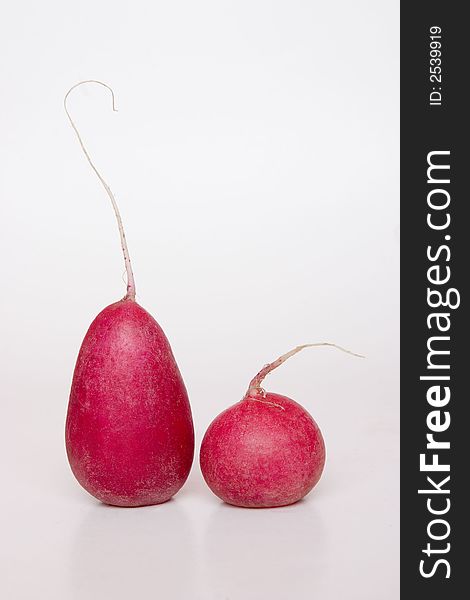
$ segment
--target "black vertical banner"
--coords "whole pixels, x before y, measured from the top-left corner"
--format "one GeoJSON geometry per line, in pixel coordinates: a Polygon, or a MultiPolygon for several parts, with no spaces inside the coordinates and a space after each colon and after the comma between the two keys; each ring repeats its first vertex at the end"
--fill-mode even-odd
{"type": "Polygon", "coordinates": [[[470,574],[464,542],[469,528],[463,512],[469,505],[470,460],[469,395],[464,379],[470,375],[470,352],[467,338],[469,330],[467,314],[470,247],[469,191],[470,157],[466,142],[469,136],[470,106],[466,98],[470,68],[470,30],[464,14],[466,3],[428,0],[401,3],[401,211],[402,233],[401,258],[401,598],[452,599],[467,596],[466,583],[470,574]]]}

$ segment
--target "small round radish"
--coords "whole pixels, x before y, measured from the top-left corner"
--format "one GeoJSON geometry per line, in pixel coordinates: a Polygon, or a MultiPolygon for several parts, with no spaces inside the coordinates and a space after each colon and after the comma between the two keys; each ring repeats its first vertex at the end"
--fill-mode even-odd
{"type": "Polygon", "coordinates": [[[85,83],[97,83],[110,91],[114,108],[114,93],[110,87],[99,81],[86,81],[73,86],[64,99],[65,110],[87,160],[103,185],[112,203],[118,225],[127,274],[127,293],[124,298],[102,310],[92,323],[83,341],[77,360],[72,383],[66,423],[66,447],[70,466],[79,483],[92,495],[107,504],[128,507],[156,504],[167,501],[181,488],[188,476],[192,464],[194,449],[194,434],[190,406],[186,390],[167,338],[158,324],[135,300],[136,290],[125,234],[116,201],[109,187],[93,164],[67,108],[67,98],[72,90],[85,83]]]}
{"type": "Polygon", "coordinates": [[[320,479],[325,463],[325,445],[320,429],[309,413],[299,404],[290,398],[263,390],[261,384],[265,376],[303,348],[315,346],[331,346],[356,356],[360,356],[334,344],[321,343],[299,346],[263,368],[251,382],[243,399],[220,414],[210,425],[203,439],[200,454],[200,465],[205,481],[214,493],[227,503],[241,507],[262,508],[285,506],[296,502],[310,492],[320,479]]]}

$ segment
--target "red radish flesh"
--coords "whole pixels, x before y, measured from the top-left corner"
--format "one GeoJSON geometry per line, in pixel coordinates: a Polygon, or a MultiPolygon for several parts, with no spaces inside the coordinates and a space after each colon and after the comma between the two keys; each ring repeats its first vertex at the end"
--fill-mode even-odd
{"type": "Polygon", "coordinates": [[[264,367],[252,381],[243,399],[220,414],[210,425],[203,439],[200,454],[200,465],[205,480],[211,490],[226,503],[242,507],[263,508],[284,506],[297,502],[312,490],[321,477],[325,462],[325,445],[320,429],[309,413],[299,404],[290,398],[263,390],[261,383],[267,374],[305,347],[322,345],[331,346],[358,356],[334,344],[323,343],[300,346],[264,367]]]}
{"type": "Polygon", "coordinates": [[[69,90],[64,101],[65,109],[87,159],[110,197],[118,223],[127,274],[127,294],[123,299],[105,308],[93,321],[83,341],[74,372],[66,423],[66,449],[71,468],[79,483],[93,496],[105,503],[118,506],[131,507],[156,504],[169,500],[183,485],[189,474],[194,454],[194,434],[190,406],[186,390],[166,336],[153,317],[135,301],[135,284],[123,226],[115,199],[110,189],[93,164],[67,108],[67,98],[72,90],[85,83],[97,83],[111,92],[114,107],[114,93],[105,83],[90,80],[78,84],[69,90]]]}

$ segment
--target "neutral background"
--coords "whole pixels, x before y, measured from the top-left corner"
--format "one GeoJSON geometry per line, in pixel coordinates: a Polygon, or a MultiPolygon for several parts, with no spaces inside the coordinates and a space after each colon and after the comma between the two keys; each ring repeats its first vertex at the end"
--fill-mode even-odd
{"type": "Polygon", "coordinates": [[[173,600],[390,600],[398,595],[398,1],[233,1],[166,2],[155,0],[70,2],[48,0],[8,3],[0,21],[1,304],[1,507],[0,594],[4,599],[117,600],[146,596],[173,600]],[[123,268],[116,226],[109,202],[81,154],[61,104],[66,90],[78,80],[100,77],[115,88],[119,112],[112,114],[108,94],[99,86],[78,89],[69,106],[96,161],[120,202],[135,270],[139,302],[156,317],[168,335],[190,394],[199,445],[206,427],[219,411],[240,399],[251,377],[263,364],[300,343],[330,340],[368,355],[364,362],[329,349],[306,350],[269,377],[266,388],[292,397],[308,408],[323,430],[328,450],[328,465],[319,486],[301,503],[287,508],[260,511],[239,509],[222,504],[202,482],[197,459],[186,487],[167,505],[135,510],[113,509],[99,504],[78,486],[69,469],[64,452],[63,429],[74,362],[85,331],[100,309],[124,295],[123,268]]]}

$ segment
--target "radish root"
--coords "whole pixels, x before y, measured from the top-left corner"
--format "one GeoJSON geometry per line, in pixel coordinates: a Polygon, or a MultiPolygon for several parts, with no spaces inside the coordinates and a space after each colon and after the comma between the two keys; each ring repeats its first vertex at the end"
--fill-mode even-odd
{"type": "Polygon", "coordinates": [[[287,360],[305,348],[325,346],[332,347],[351,355],[361,358],[365,358],[364,356],[353,352],[333,343],[325,342],[320,343],[306,344],[295,347],[294,349],[281,356],[271,363],[266,364],[251,381],[244,398],[260,395],[260,394],[265,398],[266,393],[261,384],[265,377],[272,371],[281,365],[287,360]]]}
{"type": "Polygon", "coordinates": [[[135,282],[129,253],[126,238],[122,221],[116,200],[110,188],[94,164],[85,146],[78,129],[73,120],[69,112],[67,105],[68,98],[71,92],[78,87],[85,84],[97,84],[102,86],[111,92],[112,104],[112,111],[117,112],[115,104],[115,97],[114,92],[110,86],[98,80],[86,80],[78,83],[71,87],[64,97],[64,108],[71,125],[77,137],[82,150],[88,162],[104,188],[111,201],[114,212],[117,220],[127,276],[127,292],[125,299],[135,300],[136,293],[135,282]]]}

